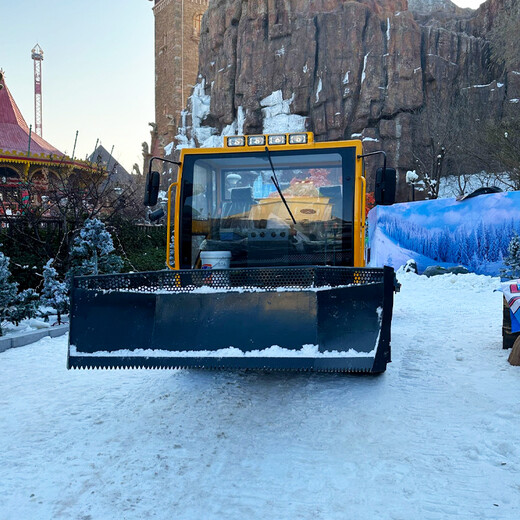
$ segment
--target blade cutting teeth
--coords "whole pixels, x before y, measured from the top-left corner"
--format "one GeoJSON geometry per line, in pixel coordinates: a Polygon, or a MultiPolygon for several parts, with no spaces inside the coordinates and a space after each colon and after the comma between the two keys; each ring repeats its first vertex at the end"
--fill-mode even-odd
{"type": "Polygon", "coordinates": [[[265,372],[286,372],[284,371],[299,372],[328,373],[369,373],[372,371],[367,367],[349,367],[337,368],[315,367],[310,366],[306,367],[286,367],[282,368],[274,366],[246,366],[242,363],[231,363],[224,366],[217,363],[196,363],[192,364],[182,363],[145,364],[136,362],[109,362],[105,363],[93,362],[88,363],[83,360],[72,360],[71,357],[70,368],[80,370],[100,369],[109,370],[130,370],[135,369],[158,370],[178,370],[185,369],[208,370],[251,370],[265,372]]]}

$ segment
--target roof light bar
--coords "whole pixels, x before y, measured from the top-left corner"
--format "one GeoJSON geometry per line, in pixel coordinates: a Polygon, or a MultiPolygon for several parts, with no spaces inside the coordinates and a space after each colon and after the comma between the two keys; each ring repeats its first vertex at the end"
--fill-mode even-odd
{"type": "Polygon", "coordinates": [[[248,136],[247,140],[248,142],[248,146],[265,146],[266,142],[266,137],[263,135],[255,135],[253,136],[248,136]]]}
{"type": "Polygon", "coordinates": [[[308,134],[306,133],[299,133],[295,134],[290,134],[289,137],[289,144],[294,145],[308,144],[308,134]]]}
{"type": "Polygon", "coordinates": [[[268,144],[271,145],[286,145],[287,143],[287,136],[284,134],[274,134],[268,136],[268,144]]]}
{"type": "Polygon", "coordinates": [[[246,142],[245,136],[230,136],[226,138],[226,142],[228,147],[241,147],[245,146],[246,142]]]}

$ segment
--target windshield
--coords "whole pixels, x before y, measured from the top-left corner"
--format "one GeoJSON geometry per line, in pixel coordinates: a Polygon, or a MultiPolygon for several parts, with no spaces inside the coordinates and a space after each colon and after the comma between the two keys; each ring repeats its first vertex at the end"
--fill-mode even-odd
{"type": "Polygon", "coordinates": [[[230,257],[230,267],[294,265],[352,265],[352,224],[353,216],[354,164],[352,149],[346,148],[332,151],[271,152],[274,174],[266,152],[236,154],[186,155],[183,170],[181,241],[181,263],[184,268],[204,268],[204,252],[223,252],[225,257],[230,257]],[[276,179],[287,206],[274,185],[276,179]]]}

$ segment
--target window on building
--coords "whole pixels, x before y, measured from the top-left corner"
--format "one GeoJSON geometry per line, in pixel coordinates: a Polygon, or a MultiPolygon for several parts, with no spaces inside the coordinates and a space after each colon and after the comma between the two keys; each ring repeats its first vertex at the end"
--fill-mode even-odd
{"type": "Polygon", "coordinates": [[[197,39],[199,39],[200,38],[201,26],[203,15],[203,13],[198,13],[194,15],[193,20],[193,37],[197,39]]]}

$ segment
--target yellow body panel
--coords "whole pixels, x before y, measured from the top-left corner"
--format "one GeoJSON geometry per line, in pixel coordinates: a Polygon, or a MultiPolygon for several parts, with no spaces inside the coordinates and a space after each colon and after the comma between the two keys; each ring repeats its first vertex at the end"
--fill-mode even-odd
{"type": "MultiPolygon", "coordinates": [[[[309,142],[301,145],[268,145],[267,147],[271,152],[322,149],[356,147],[354,216],[353,243],[354,267],[365,267],[364,243],[365,239],[365,209],[366,181],[363,175],[363,159],[359,157],[362,153],[362,142],[358,140],[323,142],[314,142],[313,133],[307,133],[309,142]]],[[[246,146],[235,147],[207,148],[182,148],[177,181],[170,186],[168,192],[167,253],[166,263],[170,269],[180,269],[180,246],[176,237],[173,233],[174,259],[174,265],[171,264],[172,231],[179,228],[181,219],[180,208],[180,188],[182,181],[182,166],[187,155],[200,155],[256,152],[265,150],[265,146],[246,146]],[[174,216],[172,210],[173,201],[175,209],[174,216]],[[175,195],[171,194],[174,190],[175,195]]],[[[270,203],[262,199],[258,206],[270,203]]],[[[289,198],[287,201],[291,207],[292,202],[289,198]]]]}

